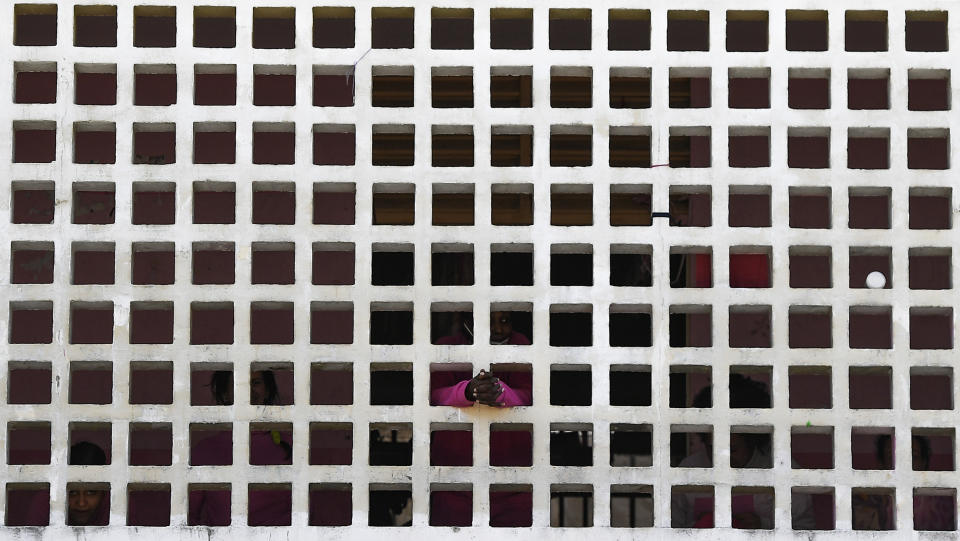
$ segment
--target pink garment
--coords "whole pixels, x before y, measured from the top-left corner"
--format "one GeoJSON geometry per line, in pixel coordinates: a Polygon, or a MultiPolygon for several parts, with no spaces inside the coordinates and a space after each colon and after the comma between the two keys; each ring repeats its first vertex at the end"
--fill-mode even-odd
{"type": "MultiPolygon", "coordinates": [[[[291,495],[289,490],[253,490],[248,493],[248,525],[289,525],[291,513],[291,495]]],[[[188,523],[192,525],[225,526],[230,524],[230,490],[202,490],[190,492],[188,523]]],[[[197,442],[192,451],[191,465],[228,465],[232,463],[232,432],[222,431],[197,442]]],[[[292,459],[282,445],[276,444],[270,431],[255,431],[250,434],[250,463],[254,465],[263,464],[292,464],[292,459]]],[[[280,432],[281,440],[292,446],[292,439],[289,433],[280,432]]]]}
{"type": "MultiPolygon", "coordinates": [[[[432,491],[430,501],[430,516],[429,521],[431,526],[468,526],[472,523],[473,495],[471,491],[432,491]]],[[[489,525],[496,527],[529,527],[532,523],[532,492],[490,492],[490,510],[489,525]]]]}

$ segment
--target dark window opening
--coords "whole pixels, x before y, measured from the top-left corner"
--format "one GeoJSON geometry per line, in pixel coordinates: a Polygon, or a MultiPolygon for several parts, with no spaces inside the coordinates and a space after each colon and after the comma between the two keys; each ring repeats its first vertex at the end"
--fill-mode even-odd
{"type": "Polygon", "coordinates": [[[381,485],[385,488],[370,488],[369,496],[368,526],[380,527],[411,526],[412,522],[403,518],[411,514],[412,502],[412,492],[409,488],[400,490],[385,487],[404,486],[409,485],[381,485]]]}
{"type": "Polygon", "coordinates": [[[15,72],[14,103],[28,104],[45,103],[55,103],[57,91],[57,74],[55,64],[29,64],[16,62],[14,66],[15,72]]]}
{"type": "Polygon", "coordinates": [[[528,167],[532,165],[533,157],[533,138],[532,133],[499,133],[495,131],[491,134],[491,143],[490,150],[492,167],[528,167]]]}
{"type": "Polygon", "coordinates": [[[176,6],[134,6],[134,47],[176,47],[176,6]]]}
{"type": "Polygon", "coordinates": [[[194,105],[207,106],[226,105],[231,106],[236,104],[236,90],[237,84],[236,65],[224,65],[222,66],[196,66],[194,76],[194,105]]]}
{"type": "Polygon", "coordinates": [[[24,183],[12,182],[12,222],[17,224],[30,223],[53,223],[55,210],[55,195],[52,186],[47,189],[47,183],[24,183]]]}
{"type": "Polygon", "coordinates": [[[670,449],[671,467],[692,468],[713,468],[712,440],[712,432],[707,429],[707,431],[696,431],[692,427],[689,432],[671,432],[670,439],[670,449]]]}
{"type": "Polygon", "coordinates": [[[909,199],[909,229],[951,229],[951,214],[952,216],[949,188],[945,191],[922,191],[918,189],[911,189],[909,199]]]}
{"type": "Polygon", "coordinates": [[[352,246],[334,246],[324,247],[314,247],[312,261],[312,284],[317,285],[354,285],[355,261],[355,252],[352,246]]]}
{"type": "Polygon", "coordinates": [[[191,336],[190,341],[191,345],[208,344],[232,344],[234,340],[233,336],[234,312],[232,303],[208,302],[192,302],[191,307],[191,336]]]}
{"type": "Polygon", "coordinates": [[[684,168],[693,167],[697,168],[710,167],[711,163],[710,135],[670,135],[669,140],[669,166],[672,168],[684,168]]]}
{"type": "Polygon", "coordinates": [[[549,9],[549,49],[554,50],[591,50],[591,9],[549,9]]]}
{"type": "Polygon", "coordinates": [[[760,77],[745,72],[742,77],[731,74],[728,80],[728,107],[734,109],[770,109],[769,75],[760,77]]]}
{"type": "Polygon", "coordinates": [[[735,11],[731,10],[726,12],[726,50],[730,52],[762,52],[768,50],[768,11],[735,11]]]}
{"type": "Polygon", "coordinates": [[[128,484],[126,526],[159,527],[170,526],[171,497],[169,484],[153,483],[128,484]]]}
{"type": "Polygon", "coordinates": [[[410,251],[389,252],[385,251],[373,251],[372,256],[372,275],[371,284],[391,286],[414,285],[414,253],[410,251]]]}
{"type": "Polygon", "coordinates": [[[794,427],[791,432],[791,458],[794,469],[834,469],[834,437],[832,427],[794,427]]]}
{"type": "Polygon", "coordinates": [[[551,527],[565,528],[570,527],[593,527],[593,493],[588,491],[570,490],[554,490],[555,487],[562,487],[562,485],[551,485],[551,527]]]}
{"type": "Polygon", "coordinates": [[[593,224],[593,191],[581,192],[574,192],[558,191],[555,187],[551,194],[551,225],[558,226],[588,226],[593,224]]]}
{"type": "Polygon", "coordinates": [[[651,107],[651,81],[649,75],[645,76],[617,75],[611,70],[609,85],[609,107],[614,108],[644,109],[651,107]]]}
{"type": "Polygon", "coordinates": [[[490,79],[491,108],[523,108],[532,107],[532,75],[497,75],[491,74],[490,79]]]}
{"type": "Polygon", "coordinates": [[[609,397],[611,406],[648,406],[652,404],[652,393],[651,372],[634,370],[629,367],[618,367],[614,366],[610,368],[609,397]]]}
{"type": "Polygon", "coordinates": [[[472,523],[473,494],[471,489],[462,490],[453,488],[458,486],[453,484],[450,490],[438,490],[431,487],[430,494],[429,525],[433,527],[469,527],[472,523]]]}
{"type": "Polygon", "coordinates": [[[172,464],[172,449],[173,443],[171,423],[131,423],[129,437],[129,466],[168,466],[172,464]]]}
{"type": "Polygon", "coordinates": [[[849,376],[849,400],[851,409],[892,409],[892,376],[890,367],[859,367],[850,369],[849,376]]]}
{"type": "Polygon", "coordinates": [[[592,312],[550,312],[550,346],[557,347],[588,347],[592,345],[592,312]]]}
{"type": "Polygon", "coordinates": [[[932,308],[912,307],[910,311],[910,337],[909,346],[911,350],[922,350],[937,349],[944,350],[953,348],[953,317],[952,308],[932,308]]]}
{"type": "Polygon", "coordinates": [[[474,343],[474,334],[473,313],[469,311],[435,311],[431,311],[431,343],[437,345],[468,345],[474,343]]]}
{"type": "MultiPolygon", "coordinates": [[[[651,313],[611,312],[609,316],[609,343],[611,347],[650,347],[652,343],[652,328],[651,313]]],[[[611,305],[611,310],[616,306],[611,305]]]]}
{"type": "Polygon", "coordinates": [[[129,340],[131,344],[172,344],[174,335],[173,327],[174,319],[173,302],[146,301],[131,302],[129,323],[130,327],[129,340]]]}
{"type": "Polygon", "coordinates": [[[514,226],[533,225],[533,198],[531,192],[498,192],[494,186],[494,191],[491,195],[491,225],[514,226]]]}
{"type": "Polygon", "coordinates": [[[849,52],[880,52],[888,50],[887,37],[887,11],[859,11],[847,10],[846,14],[845,27],[845,50],[849,52]]]}
{"type": "Polygon", "coordinates": [[[355,44],[355,7],[313,7],[313,48],[353,48],[355,44]]]}
{"type": "Polygon", "coordinates": [[[54,46],[57,42],[57,4],[14,4],[14,36],[13,41],[15,46],[54,46]]]}
{"type": "Polygon", "coordinates": [[[473,10],[469,8],[465,9],[451,9],[433,8],[431,22],[431,49],[455,49],[466,50],[474,48],[473,10]]]}
{"type": "Polygon", "coordinates": [[[640,253],[619,253],[613,252],[610,256],[610,285],[621,287],[650,287],[652,283],[652,255],[640,253]]]}
{"type": "Polygon", "coordinates": [[[110,224],[115,223],[115,193],[112,185],[103,185],[110,190],[102,189],[98,190],[94,189],[82,190],[75,184],[73,202],[73,224],[110,224]]]}
{"type": "Polygon", "coordinates": [[[55,161],[57,156],[56,137],[56,125],[52,122],[32,122],[14,122],[13,159],[13,163],[49,163],[55,161]]]}
{"type": "Polygon", "coordinates": [[[942,253],[922,251],[918,248],[909,250],[908,266],[909,270],[909,289],[951,289],[951,267],[949,251],[942,253]]]}
{"type": "Polygon", "coordinates": [[[53,283],[54,261],[54,248],[53,243],[41,243],[11,242],[11,257],[10,280],[12,284],[34,284],[53,283]]]}
{"type": "Polygon", "coordinates": [[[30,526],[48,526],[50,510],[50,483],[6,483],[6,498],[5,525],[9,527],[30,526]]]}
{"type": "Polygon", "coordinates": [[[938,369],[917,367],[910,370],[910,409],[917,410],[953,410],[953,373],[951,368],[938,369]]]}
{"type": "Polygon", "coordinates": [[[7,385],[7,404],[49,404],[51,400],[51,393],[52,371],[50,363],[44,362],[16,362],[9,362],[7,385]]]}
{"type": "Polygon", "coordinates": [[[235,187],[233,183],[194,183],[193,190],[193,224],[235,224],[235,212],[236,200],[235,187]]]}
{"type": "Polygon", "coordinates": [[[193,46],[203,48],[234,48],[236,44],[236,7],[226,7],[196,6],[194,10],[194,16],[193,27],[194,31],[193,46]]]}
{"type": "Polygon", "coordinates": [[[292,344],[294,340],[294,314],[292,302],[252,302],[250,306],[250,344],[292,344]]]}
{"type": "Polygon", "coordinates": [[[908,129],[907,154],[908,169],[920,169],[943,170],[949,168],[950,145],[949,140],[949,131],[941,129],[908,129]]]}
{"type": "Polygon", "coordinates": [[[353,433],[353,427],[351,423],[310,423],[309,460],[309,465],[352,465],[353,433]]]}
{"type": "Polygon", "coordinates": [[[556,406],[591,406],[592,400],[591,371],[588,366],[586,370],[579,370],[577,366],[553,366],[550,373],[550,404],[556,406]]]}
{"type": "Polygon", "coordinates": [[[847,168],[852,169],[889,169],[889,144],[888,133],[875,132],[871,131],[862,132],[851,129],[847,141],[847,168]]]}
{"type": "Polygon", "coordinates": [[[576,429],[551,428],[550,437],[550,465],[555,466],[593,466],[593,438],[592,429],[576,429]]]}
{"type": "Polygon", "coordinates": [[[7,427],[7,465],[33,465],[50,464],[51,454],[51,427],[49,422],[8,422],[7,427]]]}
{"type": "Polygon", "coordinates": [[[129,404],[172,404],[173,398],[173,373],[172,362],[154,362],[143,361],[131,363],[129,386],[129,404]]]}
{"type": "MultiPolygon", "coordinates": [[[[609,138],[609,167],[651,167],[651,154],[650,135],[644,134],[618,133],[612,129],[609,138]]],[[[612,199],[611,204],[615,203],[612,199]]]]}
{"type": "Polygon", "coordinates": [[[431,266],[432,279],[430,283],[434,286],[468,286],[474,284],[474,256],[472,252],[439,252],[435,251],[432,255],[431,266]]]}
{"type": "Polygon", "coordinates": [[[372,135],[372,166],[413,166],[415,158],[415,150],[414,133],[386,133],[374,131],[372,135]]]}
{"type": "Polygon", "coordinates": [[[550,269],[551,281],[551,286],[593,286],[593,255],[589,253],[585,254],[573,253],[552,253],[550,269]]]}
{"type": "Polygon", "coordinates": [[[790,348],[832,348],[832,315],[829,307],[791,307],[789,312],[788,327],[788,342],[790,348]]]}
{"type": "Polygon", "coordinates": [[[135,285],[162,284],[173,284],[175,277],[175,256],[173,243],[134,243],[133,248],[131,282],[135,285]]]}
{"type": "Polygon", "coordinates": [[[412,462],[412,425],[408,423],[401,423],[393,425],[370,424],[369,451],[369,466],[410,466],[412,462]]]}
{"type": "Polygon", "coordinates": [[[685,77],[673,76],[669,77],[669,106],[672,108],[711,108],[710,83],[709,75],[705,77],[693,77],[689,76],[685,77]]]}
{"type": "Polygon", "coordinates": [[[945,72],[937,70],[912,70],[908,75],[908,111],[944,111],[950,109],[950,80],[945,72]]]}
{"type": "Polygon", "coordinates": [[[767,348],[772,347],[771,340],[771,318],[770,307],[749,306],[737,307],[731,306],[729,316],[729,346],[736,348],[767,348]]]}
{"type": "Polygon", "coordinates": [[[490,49],[506,49],[527,50],[532,49],[533,39],[533,9],[501,9],[490,9],[490,49]]]}
{"type": "Polygon", "coordinates": [[[533,286],[533,252],[491,252],[491,286],[533,286]]]}
{"type": "Polygon", "coordinates": [[[709,310],[702,312],[671,312],[669,322],[670,347],[712,347],[712,337],[711,314],[709,310]]]}
{"type": "Polygon", "coordinates": [[[610,465],[616,467],[637,467],[652,466],[653,460],[652,454],[653,436],[651,427],[647,425],[636,425],[612,424],[610,430],[610,465]]]}
{"type": "Polygon", "coordinates": [[[176,134],[174,125],[162,123],[153,124],[135,123],[133,138],[133,164],[142,164],[159,165],[176,163],[176,134]]]}
{"type": "Polygon", "coordinates": [[[372,9],[371,36],[372,49],[408,49],[414,47],[414,8],[385,8],[380,7],[372,9]]]}
{"type": "Polygon", "coordinates": [[[550,167],[587,167],[592,165],[592,133],[551,133],[550,138],[550,167]]]}
{"type": "Polygon", "coordinates": [[[691,11],[669,10],[667,24],[667,51],[709,51],[709,11],[691,11]]]}
{"type": "Polygon", "coordinates": [[[233,244],[211,244],[195,243],[193,247],[192,268],[192,283],[196,285],[203,284],[233,284],[235,280],[235,249],[233,244]]]}
{"type": "Polygon", "coordinates": [[[686,368],[672,367],[669,376],[669,408],[712,408],[711,379],[711,373],[709,369],[697,368],[686,368]]]}
{"type": "Polygon", "coordinates": [[[113,319],[114,307],[112,302],[83,302],[75,301],[71,303],[70,316],[70,344],[109,344],[113,343],[114,320],[113,319]]]}
{"type": "Polygon", "coordinates": [[[771,227],[771,210],[770,193],[737,193],[731,192],[728,198],[728,226],[733,227],[771,227]]]}
{"type": "Polygon", "coordinates": [[[707,253],[681,252],[670,254],[670,287],[674,288],[707,287],[712,287],[712,254],[707,253]]]}
{"type": "Polygon", "coordinates": [[[295,252],[293,243],[254,243],[251,247],[251,284],[295,284],[295,252]]]}
{"type": "Polygon", "coordinates": [[[432,167],[472,167],[474,163],[474,138],[472,133],[433,133],[431,139],[432,167]]]}
{"type": "Polygon", "coordinates": [[[786,50],[791,51],[826,51],[828,47],[828,15],[826,10],[786,10],[786,50]]]}
{"type": "Polygon", "coordinates": [[[310,384],[310,405],[348,405],[353,403],[353,374],[352,365],[347,363],[314,363],[311,369],[310,384]]]}
{"type": "Polygon", "coordinates": [[[296,195],[293,183],[258,184],[254,182],[252,206],[252,224],[294,225],[296,216],[296,195]]]}
{"type": "Polygon", "coordinates": [[[286,73],[286,66],[255,66],[253,86],[253,105],[258,106],[295,106],[296,94],[296,73],[286,73]],[[257,69],[262,68],[262,72],[257,69]]]}
{"type": "Polygon", "coordinates": [[[473,84],[473,75],[439,75],[433,74],[431,88],[432,108],[472,108],[474,103],[473,84]]]}
{"type": "Polygon", "coordinates": [[[473,466],[472,447],[472,431],[469,429],[470,425],[450,425],[447,429],[431,429],[430,454],[430,466],[473,466]],[[467,429],[458,428],[462,426],[467,429]]]}
{"type": "Polygon", "coordinates": [[[236,160],[236,139],[235,124],[229,123],[195,124],[194,124],[193,164],[233,164],[236,160]]]}
{"type": "Polygon", "coordinates": [[[252,47],[256,49],[293,49],[295,45],[295,8],[269,8],[261,7],[253,9],[252,47]]]}
{"type": "Polygon", "coordinates": [[[252,160],[254,164],[268,164],[272,165],[285,164],[295,164],[295,140],[294,123],[253,123],[252,160]]]}
{"type": "Polygon", "coordinates": [[[116,138],[115,125],[111,123],[79,123],[74,126],[73,164],[116,164],[116,138]]]}
{"type": "MultiPolygon", "coordinates": [[[[351,225],[355,223],[355,185],[332,185],[316,184],[313,193],[313,224],[339,225],[351,225]]],[[[374,194],[375,200],[378,194],[374,194]]]]}
{"type": "Polygon", "coordinates": [[[117,47],[117,6],[92,5],[90,6],[74,6],[74,47],[117,47]]]}
{"type": "Polygon", "coordinates": [[[551,74],[550,83],[551,108],[592,108],[592,77],[588,72],[585,76],[551,74]]]}
{"type": "Polygon", "coordinates": [[[892,349],[891,313],[889,307],[851,307],[849,315],[849,348],[854,349],[892,349]]]}
{"type": "Polygon", "coordinates": [[[848,108],[852,110],[876,110],[889,109],[889,70],[884,69],[881,73],[868,70],[866,72],[853,70],[849,71],[847,88],[848,94],[848,108]]]}
{"type": "Polygon", "coordinates": [[[353,344],[354,313],[352,304],[348,302],[312,302],[311,307],[310,318],[310,344],[353,344]]]}
{"type": "Polygon", "coordinates": [[[789,197],[789,226],[793,228],[814,229],[829,229],[831,225],[831,203],[829,191],[822,193],[807,193],[791,190],[789,197]]]}
{"type": "Polygon", "coordinates": [[[370,316],[370,345],[409,345],[413,343],[413,311],[385,310],[372,310],[370,316]]]}
{"type": "Polygon", "coordinates": [[[313,165],[354,165],[356,160],[356,142],[355,125],[315,125],[313,133],[313,165]]]}
{"type": "Polygon", "coordinates": [[[790,367],[788,377],[789,409],[832,409],[832,386],[831,369],[827,367],[790,367]]]}
{"type": "Polygon", "coordinates": [[[52,302],[48,301],[28,302],[9,303],[9,344],[48,344],[53,342],[53,317],[52,302]]]}
{"type": "MultiPolygon", "coordinates": [[[[765,128],[763,134],[756,134],[750,135],[736,131],[731,131],[728,137],[728,162],[730,167],[738,167],[749,168],[770,166],[770,142],[769,129],[765,128]]],[[[753,129],[748,129],[747,133],[753,133],[753,129]]]]}
{"type": "Polygon", "coordinates": [[[650,10],[618,9],[610,9],[608,13],[608,50],[615,51],[631,51],[650,50],[651,42],[650,10]]]}

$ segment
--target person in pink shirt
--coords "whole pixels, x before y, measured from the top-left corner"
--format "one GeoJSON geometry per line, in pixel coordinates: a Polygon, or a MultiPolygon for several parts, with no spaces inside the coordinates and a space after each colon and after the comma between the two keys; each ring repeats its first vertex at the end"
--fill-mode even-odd
{"type": "MultiPolygon", "coordinates": [[[[500,408],[532,405],[532,381],[528,372],[509,372],[496,376],[482,369],[475,377],[458,381],[442,372],[435,373],[431,395],[431,405],[458,407],[472,407],[476,404],[500,408]]],[[[530,492],[503,491],[490,493],[490,525],[504,527],[529,527],[532,522],[532,501],[530,492]]],[[[490,466],[530,466],[532,461],[530,433],[525,431],[501,431],[494,433],[498,437],[491,437],[490,466]]],[[[430,523],[437,526],[470,524],[472,512],[472,493],[452,491],[431,499],[430,523]]],[[[472,464],[472,441],[468,438],[448,437],[432,447],[433,460],[440,464],[472,464]]],[[[490,343],[495,344],[530,345],[529,339],[521,333],[513,331],[510,312],[491,312],[490,343]]],[[[438,344],[473,343],[460,333],[439,339],[438,344]]]]}
{"type": "MultiPolygon", "coordinates": [[[[250,491],[248,505],[248,525],[290,525],[291,497],[289,491],[250,491]]],[[[230,491],[204,491],[191,492],[188,513],[188,525],[226,526],[230,524],[230,491]]],[[[261,430],[250,432],[250,464],[258,465],[292,464],[292,442],[289,435],[275,430],[261,430]]],[[[232,463],[232,432],[219,432],[211,437],[198,441],[191,453],[191,463],[198,465],[215,465],[232,463]]],[[[251,374],[250,389],[250,404],[255,405],[275,405],[280,402],[277,384],[272,371],[255,371],[251,374]]],[[[232,372],[218,371],[212,375],[210,386],[217,405],[233,405],[233,383],[232,372]]]]}
{"type": "MultiPolygon", "coordinates": [[[[490,343],[494,345],[531,345],[530,340],[523,334],[513,329],[511,312],[505,311],[495,311],[490,313],[490,343]]],[[[454,312],[452,320],[451,333],[436,340],[435,345],[468,345],[473,343],[473,336],[471,327],[461,314],[454,312]]]]}

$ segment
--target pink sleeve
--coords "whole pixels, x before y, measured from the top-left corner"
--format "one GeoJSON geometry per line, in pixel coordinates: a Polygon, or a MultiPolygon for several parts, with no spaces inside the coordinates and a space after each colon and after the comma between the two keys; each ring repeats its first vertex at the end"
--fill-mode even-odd
{"type": "Polygon", "coordinates": [[[459,407],[470,407],[475,403],[466,399],[465,394],[465,390],[470,381],[468,378],[452,386],[437,388],[431,391],[431,404],[435,405],[459,407]]]}
{"type": "MultiPolygon", "coordinates": [[[[475,403],[466,399],[465,394],[465,389],[471,380],[464,380],[453,386],[434,389],[431,393],[431,403],[435,405],[443,405],[457,407],[470,407],[475,403]]],[[[530,398],[529,391],[514,390],[500,379],[500,384],[503,391],[499,399],[503,407],[510,407],[530,405],[530,398]]]]}
{"type": "Polygon", "coordinates": [[[526,406],[531,404],[530,393],[528,390],[515,390],[510,387],[500,379],[500,384],[503,392],[499,398],[499,400],[504,407],[526,406]]]}

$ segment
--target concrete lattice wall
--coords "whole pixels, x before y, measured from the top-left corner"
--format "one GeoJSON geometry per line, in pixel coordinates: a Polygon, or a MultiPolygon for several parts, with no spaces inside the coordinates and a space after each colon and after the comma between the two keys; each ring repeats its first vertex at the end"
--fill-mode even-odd
{"type": "MultiPolygon", "coordinates": [[[[5,242],[0,250],[0,420],[6,436],[16,429],[49,426],[50,456],[45,464],[13,464],[10,437],[0,438],[0,507],[8,511],[10,490],[49,487],[49,527],[0,527],[2,538],[81,536],[65,523],[67,482],[109,482],[110,526],[87,529],[83,535],[119,539],[153,534],[171,538],[435,536],[581,537],[750,538],[758,532],[731,529],[731,487],[771,487],[775,500],[774,529],[766,538],[790,538],[792,490],[832,493],[836,529],[826,537],[914,537],[914,491],[949,495],[956,515],[954,328],[953,185],[952,51],[908,51],[909,20],[935,21],[919,31],[933,44],[940,27],[951,50],[960,39],[953,2],[834,1],[643,4],[612,2],[429,2],[321,3],[355,7],[354,47],[313,48],[313,4],[265,15],[295,17],[295,48],[253,48],[254,7],[291,7],[291,1],[209,1],[204,4],[235,7],[235,47],[193,47],[194,4],[180,0],[144,0],[135,6],[176,6],[139,15],[176,14],[175,47],[134,47],[134,4],[116,4],[116,46],[74,46],[74,13],[100,18],[83,40],[109,36],[111,10],[94,1],[61,2],[53,8],[7,3],[0,21],[0,63],[9,83],[0,87],[0,204],[5,242]],[[493,363],[518,364],[532,370],[533,406],[509,409],[430,406],[431,369],[468,365],[473,374],[493,363]],[[769,409],[730,408],[727,385],[714,386],[712,408],[669,408],[670,374],[707,367],[713,382],[725,382],[731,372],[763,374],[774,402],[769,409]],[[534,433],[532,467],[490,467],[488,450],[491,423],[530,424],[534,433]],[[671,492],[683,486],[713,486],[716,530],[671,529],[671,492]],[[852,490],[866,486],[893,491],[896,532],[852,532],[852,490]],[[230,484],[232,525],[219,528],[187,526],[188,488],[196,484],[230,484]],[[524,485],[533,492],[532,530],[488,527],[491,485],[524,485]],[[412,466],[368,466],[371,423],[412,423],[412,466]],[[290,527],[247,527],[249,483],[278,484],[293,495],[290,527]],[[128,466],[130,423],[165,423],[173,439],[171,466],[128,466]],[[368,528],[368,490],[389,485],[412,490],[412,528],[368,528]],[[233,425],[232,466],[190,466],[190,426],[207,423],[233,425]],[[247,453],[251,421],[293,430],[293,465],[250,466],[247,453]],[[353,490],[350,527],[308,526],[309,488],[321,482],[353,490]],[[311,423],[352,423],[351,465],[309,465],[311,423]],[[127,490],[150,484],[170,490],[169,528],[127,527],[127,490]],[[431,49],[431,8],[472,8],[473,50],[431,49]],[[532,9],[532,47],[528,49],[490,49],[491,8],[532,9]],[[652,431],[652,467],[611,466],[611,425],[642,425],[652,431]],[[372,7],[412,8],[413,48],[371,48],[372,7]],[[472,527],[456,532],[429,525],[431,490],[472,490],[472,527]],[[192,372],[232,366],[237,399],[232,407],[191,406],[192,372]],[[473,466],[430,466],[430,430],[452,426],[472,430],[473,466]],[[252,367],[292,370],[292,394],[283,408],[251,405],[245,396],[252,367]],[[109,466],[67,465],[73,422],[109,427],[109,466]],[[772,469],[730,468],[730,429],[772,433],[772,469]],[[485,313],[498,309],[532,311],[532,346],[490,345],[485,313]],[[671,433],[707,429],[714,438],[713,468],[671,468],[671,433]],[[371,406],[371,366],[412,370],[413,405],[371,406]],[[352,370],[352,405],[313,405],[311,387],[323,363],[347,363],[352,370]],[[553,365],[591,370],[590,406],[551,406],[550,373],[553,365]],[[550,430],[592,429],[592,467],[551,466],[550,430]],[[473,108],[431,107],[431,68],[473,74],[473,108]],[[611,493],[652,493],[652,525],[658,531],[611,529],[611,493]],[[592,492],[592,529],[551,527],[551,491],[592,492]],[[533,251],[533,286],[491,286],[491,253],[510,249],[533,251]],[[893,469],[852,469],[854,432],[894,433],[893,469]],[[475,344],[459,346],[431,345],[431,311],[473,311],[475,344]],[[791,468],[791,435],[806,432],[832,434],[833,469],[791,468]],[[447,250],[473,252],[473,286],[431,286],[431,254],[447,250]],[[650,406],[610,405],[611,366],[650,372],[650,406]],[[370,286],[374,251],[413,251],[413,286],[370,286]],[[135,368],[173,369],[171,404],[131,404],[131,382],[135,368]],[[412,309],[412,345],[370,344],[371,312],[412,309]],[[590,50],[551,49],[551,18],[585,15],[551,10],[589,9],[590,50]],[[532,74],[532,107],[491,107],[490,73],[532,74]],[[292,284],[251,284],[256,248],[294,250],[292,284]],[[532,190],[532,226],[493,225],[489,216],[494,193],[532,190]],[[413,69],[413,107],[372,107],[373,75],[408,73],[413,69]],[[491,167],[491,142],[498,133],[532,133],[532,166],[491,167]],[[592,286],[551,286],[551,255],[592,252],[592,286]],[[314,253],[353,246],[354,277],[343,285],[316,285],[314,253]],[[413,225],[374,225],[374,194],[412,190],[416,211],[413,225]],[[681,211],[669,200],[674,193],[709,194],[710,226],[677,227],[652,212],[681,211]],[[235,106],[194,104],[194,73],[236,73],[235,106]],[[254,75],[296,73],[295,106],[254,106],[254,75]],[[294,191],[293,224],[253,224],[255,190],[294,191]],[[651,346],[611,347],[611,313],[650,313],[651,346]],[[671,287],[671,253],[710,254],[711,287],[671,287]],[[591,338],[587,347],[551,346],[551,314],[590,312],[591,338]],[[375,132],[414,132],[412,166],[373,165],[375,132]],[[433,167],[434,133],[472,133],[473,166],[433,167]],[[176,73],[175,103],[165,106],[134,105],[136,73],[176,73]],[[948,471],[912,471],[911,433],[938,435],[948,443],[948,471]],[[611,286],[611,253],[650,254],[652,286],[611,286]],[[551,76],[589,74],[593,103],[585,108],[551,107],[551,76]],[[608,10],[631,9],[629,34],[650,25],[648,50],[608,50],[608,10]],[[707,347],[670,347],[670,313],[708,313],[707,347]],[[730,254],[767,254],[770,287],[731,288],[730,254]],[[141,250],[173,250],[175,272],[167,284],[138,285],[133,261],[141,250]],[[195,223],[195,190],[236,193],[234,223],[195,223]],[[314,74],[350,74],[354,106],[314,107],[314,74]],[[609,104],[610,75],[649,78],[649,107],[615,108],[609,104]],[[756,52],[728,51],[727,21],[765,19],[769,44],[756,52]],[[552,166],[551,134],[591,134],[588,166],[552,166]],[[473,194],[474,225],[438,226],[433,193],[473,194]],[[315,223],[314,192],[354,193],[355,217],[339,225],[315,223]],[[825,51],[788,51],[788,21],[801,19],[828,20],[825,51]],[[728,76],[768,80],[769,107],[728,108],[728,76]],[[668,50],[668,20],[709,20],[706,50],[668,50]],[[80,105],[78,73],[116,73],[115,105],[80,105]],[[231,311],[230,344],[199,344],[196,307],[231,311]],[[810,372],[830,387],[827,408],[791,408],[793,376],[810,372]],[[709,79],[707,107],[671,108],[670,78],[709,79]],[[206,164],[194,144],[208,132],[235,132],[233,163],[206,164]],[[827,108],[796,109],[789,88],[792,77],[826,79],[827,108]],[[146,158],[134,147],[138,132],[174,132],[175,157],[146,158]],[[220,285],[197,285],[196,251],[234,249],[204,265],[213,274],[232,261],[235,275],[220,285]],[[554,194],[588,193],[586,225],[564,227],[554,194]],[[172,190],[152,203],[175,218],[167,225],[136,224],[135,195],[172,190]],[[111,374],[106,404],[84,403],[79,367],[111,374]],[[637,138],[637,167],[610,167],[610,135],[649,135],[637,138]],[[23,104],[15,74],[55,71],[55,82],[34,81],[27,94],[55,85],[55,99],[23,104]],[[55,45],[15,44],[45,39],[34,26],[28,39],[17,15],[56,13],[55,45]],[[649,225],[611,226],[611,194],[634,193],[635,218],[649,225]],[[350,329],[347,340],[317,338],[310,322],[325,310],[347,315],[348,321],[318,325],[350,329]],[[945,79],[944,106],[922,111],[909,104],[937,102],[909,81],[945,79]],[[859,51],[851,43],[871,36],[861,21],[879,21],[887,36],[884,50],[859,51]],[[792,256],[826,255],[825,287],[809,287],[813,272],[792,256]],[[25,403],[16,403],[14,371],[39,368],[25,403]],[[279,157],[290,139],[262,139],[263,159],[254,151],[255,134],[292,132],[293,157],[279,157]],[[670,137],[692,135],[689,161],[710,167],[680,167],[685,150],[670,151],[670,137]],[[250,329],[281,327],[292,312],[292,338],[259,338],[250,329]],[[884,270],[888,288],[867,290],[860,284],[869,270],[884,270]],[[918,409],[938,384],[946,407],[918,409]],[[316,140],[314,133],[354,134],[355,158],[349,158],[350,136],[316,140]],[[823,203],[820,226],[797,227],[823,203]],[[755,328],[736,329],[744,311],[759,318],[755,328]],[[850,374],[881,375],[861,388],[850,374]],[[75,252],[100,253],[80,268],[75,252]],[[889,404],[870,402],[889,384],[889,404]],[[45,210],[19,217],[17,204],[45,210]],[[150,307],[160,319],[136,319],[150,307]],[[740,210],[752,218],[735,228],[740,210]],[[36,259],[15,261],[19,250],[36,259]]],[[[197,195],[198,207],[221,204],[197,195]]]]}

